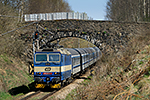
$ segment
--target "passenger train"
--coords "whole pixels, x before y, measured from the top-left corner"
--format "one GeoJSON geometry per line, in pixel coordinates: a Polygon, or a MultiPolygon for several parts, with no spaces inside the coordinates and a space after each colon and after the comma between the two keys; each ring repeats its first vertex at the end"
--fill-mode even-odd
{"type": "Polygon", "coordinates": [[[68,83],[71,82],[72,78],[76,75],[80,74],[86,70],[84,69],[86,69],[93,64],[97,62],[96,61],[100,59],[102,54],[101,55],[101,51],[96,47],[92,47],[88,48],[66,48],[48,49],[43,49],[35,52],[34,55],[34,80],[36,84],[35,87],[38,88],[44,88],[45,86],[49,86],[52,88],[59,88],[63,85],[68,83]]]}

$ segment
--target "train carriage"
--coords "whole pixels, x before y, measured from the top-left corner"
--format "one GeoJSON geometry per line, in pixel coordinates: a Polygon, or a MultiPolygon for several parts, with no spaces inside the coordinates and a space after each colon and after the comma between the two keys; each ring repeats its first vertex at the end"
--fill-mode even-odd
{"type": "Polygon", "coordinates": [[[34,79],[36,84],[37,82],[36,88],[42,88],[46,86],[47,84],[49,87],[49,84],[51,88],[60,88],[61,85],[65,82],[69,81],[71,77],[79,73],[81,73],[88,67],[93,64],[100,58],[101,54],[100,50],[96,47],[90,48],[67,48],[49,49],[43,49],[35,52],[34,57],[34,79]]]}
{"type": "Polygon", "coordinates": [[[75,49],[69,48],[65,48],[71,53],[72,65],[72,73],[73,75],[76,74],[82,70],[81,68],[80,59],[80,55],[75,49]]]}
{"type": "MultiPolygon", "coordinates": [[[[80,55],[80,59],[81,67],[81,71],[83,71],[86,67],[85,63],[86,65],[86,57],[87,53],[82,49],[84,48],[75,48],[75,49],[80,55]]],[[[88,66],[88,65],[87,64],[87,66],[88,66]]]]}

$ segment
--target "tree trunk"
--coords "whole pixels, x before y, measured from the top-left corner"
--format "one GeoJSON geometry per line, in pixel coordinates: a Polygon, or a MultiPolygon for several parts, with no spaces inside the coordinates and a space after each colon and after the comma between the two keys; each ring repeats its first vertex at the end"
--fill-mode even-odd
{"type": "Polygon", "coordinates": [[[143,7],[144,5],[144,18],[146,18],[146,0],[144,0],[143,7]]]}

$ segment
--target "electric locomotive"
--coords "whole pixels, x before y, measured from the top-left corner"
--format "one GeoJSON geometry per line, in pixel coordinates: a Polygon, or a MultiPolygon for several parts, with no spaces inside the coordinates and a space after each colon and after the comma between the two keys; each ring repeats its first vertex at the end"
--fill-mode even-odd
{"type": "Polygon", "coordinates": [[[101,56],[102,55],[100,50],[96,47],[91,47],[89,48],[67,48],[47,49],[43,49],[39,50],[34,53],[34,80],[36,84],[36,88],[44,88],[45,86],[49,86],[52,88],[60,88],[64,83],[68,83],[71,82],[72,77],[75,75],[82,73],[87,68],[91,65],[95,63],[101,56]]]}

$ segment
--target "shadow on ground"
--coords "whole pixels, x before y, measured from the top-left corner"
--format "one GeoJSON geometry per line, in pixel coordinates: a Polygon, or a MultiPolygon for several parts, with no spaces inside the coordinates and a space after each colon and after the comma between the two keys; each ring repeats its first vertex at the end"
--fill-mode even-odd
{"type": "Polygon", "coordinates": [[[17,87],[13,88],[8,91],[9,93],[10,94],[14,96],[20,94],[21,93],[26,94],[32,91],[38,91],[39,90],[45,92],[51,92],[55,89],[48,88],[50,87],[46,87],[43,89],[36,89],[35,87],[35,83],[34,82],[28,85],[29,86],[24,85],[17,87]]]}
{"type": "Polygon", "coordinates": [[[29,83],[28,87],[25,85],[24,85],[10,89],[8,92],[12,95],[16,95],[21,93],[25,94],[32,91],[36,91],[36,89],[34,87],[35,82],[34,84],[34,82],[30,84],[29,83]]]}
{"type": "MultiPolygon", "coordinates": [[[[17,95],[21,93],[26,94],[32,91],[38,91],[39,90],[45,92],[51,92],[55,90],[56,89],[49,88],[51,87],[46,87],[43,89],[37,89],[35,88],[35,84],[33,81],[30,85],[29,83],[28,86],[24,85],[17,87],[13,88],[8,91],[9,93],[10,94],[14,96],[17,95]]],[[[91,78],[81,77],[83,76],[77,76],[76,79],[86,79],[91,80],[91,78]]]]}

